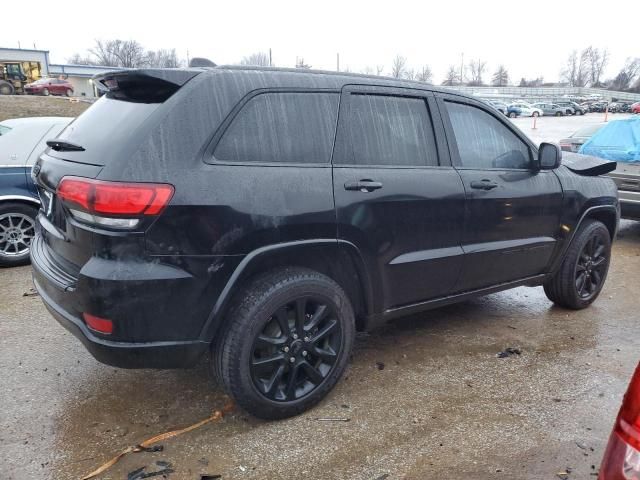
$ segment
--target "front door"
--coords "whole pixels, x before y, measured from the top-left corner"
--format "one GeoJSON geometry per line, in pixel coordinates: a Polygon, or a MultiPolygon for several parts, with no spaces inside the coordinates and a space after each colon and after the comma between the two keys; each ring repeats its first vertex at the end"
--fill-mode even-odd
{"type": "Polygon", "coordinates": [[[333,160],[334,189],[339,239],[356,245],[361,252],[373,281],[375,307],[378,312],[411,304],[448,294],[455,284],[462,267],[462,251],[460,244],[464,211],[464,191],[459,175],[451,166],[435,99],[430,91],[362,86],[344,88],[342,96],[337,137],[333,160]]]}
{"type": "Polygon", "coordinates": [[[480,103],[452,96],[439,95],[438,103],[442,112],[453,162],[461,176],[466,194],[465,218],[462,244],[465,254],[463,271],[456,289],[460,291],[467,291],[525,278],[546,272],[559,233],[562,193],[560,182],[553,171],[540,171],[533,168],[532,159],[535,152],[531,144],[510,122],[480,103]]]}

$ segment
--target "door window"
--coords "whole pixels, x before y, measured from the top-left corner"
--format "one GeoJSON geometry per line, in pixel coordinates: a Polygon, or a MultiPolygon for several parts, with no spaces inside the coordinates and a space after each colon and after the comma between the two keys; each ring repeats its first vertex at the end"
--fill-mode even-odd
{"type": "Polygon", "coordinates": [[[417,98],[364,94],[350,94],[350,117],[348,123],[349,139],[351,147],[345,158],[340,159],[339,163],[362,165],[399,166],[438,166],[438,159],[433,129],[426,101],[421,98],[417,98]]]}
{"type": "Polygon", "coordinates": [[[451,102],[446,102],[448,112],[456,142],[460,159],[460,166],[468,168],[481,169],[499,168],[526,169],[530,167],[530,148],[498,119],[483,110],[473,106],[451,102]]]}
{"type": "Polygon", "coordinates": [[[339,99],[339,93],[289,92],[270,92],[257,95],[249,100],[235,117],[215,148],[214,155],[217,161],[275,163],[306,163],[310,164],[329,163],[333,144],[339,99]]]}

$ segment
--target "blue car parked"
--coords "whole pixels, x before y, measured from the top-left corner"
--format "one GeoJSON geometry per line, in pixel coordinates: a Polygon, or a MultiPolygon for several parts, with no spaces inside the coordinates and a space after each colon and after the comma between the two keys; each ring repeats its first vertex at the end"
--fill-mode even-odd
{"type": "Polygon", "coordinates": [[[46,140],[55,138],[73,119],[64,117],[41,117],[6,120],[0,123],[0,266],[12,266],[26,264],[29,260],[29,248],[34,234],[35,220],[40,203],[36,189],[31,179],[30,172],[32,165],[46,147],[46,140]]]}

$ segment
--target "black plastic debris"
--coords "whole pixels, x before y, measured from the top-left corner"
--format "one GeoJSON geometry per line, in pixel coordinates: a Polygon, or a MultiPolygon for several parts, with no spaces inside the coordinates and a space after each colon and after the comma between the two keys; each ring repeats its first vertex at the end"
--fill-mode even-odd
{"type": "Polygon", "coordinates": [[[217,474],[201,474],[200,476],[200,480],[215,480],[222,479],[222,476],[217,474]]]}
{"type": "Polygon", "coordinates": [[[521,349],[516,347],[509,347],[495,355],[498,358],[506,358],[511,357],[515,355],[521,355],[521,349]]]}
{"type": "Polygon", "coordinates": [[[384,370],[385,366],[386,365],[382,362],[376,362],[376,366],[378,370],[384,370]]]}
{"type": "Polygon", "coordinates": [[[139,468],[135,470],[130,472],[127,476],[127,480],[137,480],[149,478],[159,476],[165,476],[169,474],[174,473],[174,471],[170,462],[162,461],[156,461],[155,464],[159,469],[157,470],[148,472],[146,471],[147,467],[145,466],[139,468]]]}

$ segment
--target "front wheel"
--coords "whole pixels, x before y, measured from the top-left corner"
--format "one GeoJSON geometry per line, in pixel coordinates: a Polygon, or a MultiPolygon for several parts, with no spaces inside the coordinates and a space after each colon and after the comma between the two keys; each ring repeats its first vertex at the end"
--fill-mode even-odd
{"type": "Polygon", "coordinates": [[[71,97],[73,94],[73,90],[71,89],[67,89],[65,93],[67,97],[71,97]]]}
{"type": "Polygon", "coordinates": [[[516,118],[517,116],[518,115],[514,112],[510,112],[509,115],[510,118],[516,118]]]}
{"type": "Polygon", "coordinates": [[[12,84],[8,82],[4,81],[0,81],[0,95],[11,95],[15,93],[15,90],[12,84]]]}
{"type": "Polygon", "coordinates": [[[45,88],[42,91],[42,95],[45,96],[49,96],[50,94],[50,93],[49,89],[45,88]]]}
{"type": "Polygon", "coordinates": [[[11,203],[0,204],[0,266],[9,267],[29,264],[29,251],[35,232],[35,220],[38,211],[35,207],[19,203],[11,203]]]}
{"type": "Polygon", "coordinates": [[[539,113],[537,112],[533,112],[532,115],[534,117],[538,117],[539,115],[539,113]]]}
{"type": "Polygon", "coordinates": [[[559,111],[554,114],[559,117],[560,116],[562,116],[562,112],[559,111]]]}
{"type": "Polygon", "coordinates": [[[354,340],[355,330],[354,314],[349,300],[341,287],[328,277],[312,270],[291,267],[281,269],[256,277],[237,297],[230,311],[226,329],[222,332],[211,356],[215,373],[227,391],[240,407],[257,417],[268,419],[279,419],[296,415],[314,406],[334,387],[346,368],[354,340]]]}
{"type": "Polygon", "coordinates": [[[603,223],[595,220],[587,220],[580,228],[571,244],[559,269],[554,276],[544,282],[544,291],[549,299],[560,306],[572,309],[581,309],[585,308],[595,301],[602,289],[607,276],[611,253],[611,238],[608,230],[603,223]]]}

